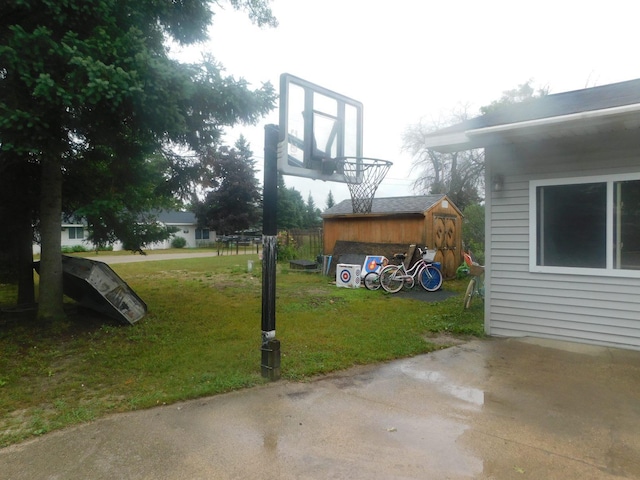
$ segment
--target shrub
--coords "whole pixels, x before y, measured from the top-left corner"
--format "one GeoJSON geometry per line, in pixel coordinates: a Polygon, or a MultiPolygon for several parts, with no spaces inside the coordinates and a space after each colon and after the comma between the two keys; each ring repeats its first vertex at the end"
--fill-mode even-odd
{"type": "Polygon", "coordinates": [[[185,247],[187,243],[185,238],[177,236],[172,239],[171,243],[171,247],[174,248],[183,248],[185,247]]]}
{"type": "Polygon", "coordinates": [[[90,251],[87,248],[81,245],[75,245],[73,246],[63,246],[61,250],[63,254],[74,253],[78,253],[90,251]]]}
{"type": "Polygon", "coordinates": [[[297,255],[295,238],[286,231],[282,231],[278,233],[277,240],[277,257],[278,261],[287,261],[295,259],[297,255]]]}
{"type": "Polygon", "coordinates": [[[483,205],[470,205],[464,209],[463,236],[465,250],[471,250],[474,258],[479,264],[484,264],[485,234],[485,209],[483,205]]]}

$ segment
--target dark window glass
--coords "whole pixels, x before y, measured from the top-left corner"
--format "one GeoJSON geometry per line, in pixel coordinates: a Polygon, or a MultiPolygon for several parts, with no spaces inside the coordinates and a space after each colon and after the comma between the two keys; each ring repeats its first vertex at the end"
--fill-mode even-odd
{"type": "Polygon", "coordinates": [[[607,187],[606,183],[591,183],[587,184],[579,184],[537,187],[537,264],[541,266],[552,266],[602,268],[606,268],[606,199],[607,187]]]}
{"type": "Polygon", "coordinates": [[[640,269],[640,180],[617,182],[614,185],[614,262],[614,268],[619,269],[640,269]]]}
{"type": "Polygon", "coordinates": [[[207,240],[210,238],[210,234],[209,229],[196,229],[195,235],[197,240],[207,240]]]}
{"type": "Polygon", "coordinates": [[[68,238],[71,239],[83,239],[84,237],[84,231],[83,227],[69,227],[68,230],[68,238]]]}

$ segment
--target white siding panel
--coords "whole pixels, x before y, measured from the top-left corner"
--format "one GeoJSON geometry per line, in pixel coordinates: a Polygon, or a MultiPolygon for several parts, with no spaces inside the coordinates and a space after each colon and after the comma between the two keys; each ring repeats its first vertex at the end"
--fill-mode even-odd
{"type": "Polygon", "coordinates": [[[487,167],[487,186],[492,175],[499,174],[504,176],[504,188],[498,192],[487,192],[487,268],[486,272],[487,298],[485,325],[489,334],[501,336],[535,336],[640,350],[640,278],[535,273],[529,271],[529,182],[533,180],[636,172],[640,171],[640,152],[633,141],[607,144],[600,139],[588,145],[584,140],[573,146],[543,147],[539,145],[492,147],[486,149],[487,167]]]}
{"type": "Polygon", "coordinates": [[[524,237],[528,237],[529,231],[529,227],[517,227],[506,227],[494,228],[492,231],[492,236],[496,237],[500,237],[506,235],[521,235],[524,237]]]}
{"type": "Polygon", "coordinates": [[[492,247],[495,250],[499,250],[501,251],[506,250],[526,250],[526,245],[523,245],[523,242],[520,242],[516,241],[497,241],[493,242],[492,247]]]}
{"type": "Polygon", "coordinates": [[[587,295],[592,298],[596,296],[605,296],[605,300],[612,299],[612,295],[618,294],[623,295],[625,300],[632,300],[640,305],[640,296],[636,285],[625,283],[620,283],[620,278],[604,277],[598,285],[598,289],[594,292],[592,288],[593,278],[584,276],[572,276],[566,275],[562,277],[552,274],[551,278],[543,278],[550,276],[545,274],[538,274],[534,276],[527,274],[517,274],[513,272],[502,271],[493,273],[492,284],[495,290],[499,290],[501,286],[521,289],[534,287],[552,291],[556,294],[564,297],[568,295],[574,296],[587,295]],[[530,280],[535,277],[543,277],[542,281],[534,282],[530,280]]]}
{"type": "MultiPolygon", "coordinates": [[[[572,329],[584,329],[603,332],[611,330],[615,330],[619,332],[624,332],[628,335],[639,338],[638,329],[640,321],[636,319],[623,319],[613,327],[605,323],[602,316],[593,315],[576,317],[574,314],[569,313],[557,312],[553,315],[548,317],[542,318],[537,315],[533,309],[523,314],[518,313],[517,319],[533,326],[552,326],[557,327],[558,322],[564,322],[572,329]]],[[[512,317],[515,312],[511,309],[506,307],[497,307],[495,314],[497,323],[501,319],[505,319],[512,323],[512,317]]]]}
{"type": "Polygon", "coordinates": [[[495,207],[494,213],[500,218],[500,215],[505,214],[509,214],[518,213],[526,215],[528,218],[528,202],[527,204],[517,205],[499,205],[495,207]]]}
{"type": "Polygon", "coordinates": [[[605,334],[594,332],[587,330],[565,330],[553,327],[537,329],[531,332],[517,328],[508,328],[517,325],[510,322],[505,329],[497,325],[492,333],[495,336],[516,337],[531,336],[598,345],[621,348],[640,350],[640,341],[636,338],[625,335],[605,334]]]}
{"type": "Polygon", "coordinates": [[[529,269],[528,263],[521,260],[522,259],[517,258],[503,257],[499,263],[492,263],[492,269],[495,270],[514,272],[518,272],[527,273],[529,269]]]}
{"type": "MultiPolygon", "coordinates": [[[[501,326],[506,329],[509,329],[538,332],[545,331],[548,333],[548,329],[554,328],[560,331],[580,331],[592,333],[605,334],[610,333],[614,335],[627,335],[632,338],[634,342],[640,343],[640,335],[638,335],[638,320],[633,320],[625,319],[622,325],[616,324],[612,325],[608,322],[602,320],[610,320],[611,318],[596,317],[599,319],[592,318],[594,322],[583,321],[589,318],[584,316],[579,318],[569,316],[571,315],[564,316],[560,313],[547,317],[542,317],[530,311],[531,315],[519,315],[515,318],[510,314],[503,314],[498,311],[495,315],[496,326],[501,326]],[[513,328],[517,326],[521,328],[513,328]]],[[[527,335],[532,334],[528,331],[527,335]]]]}
{"type": "Polygon", "coordinates": [[[610,318],[634,320],[638,318],[636,313],[630,310],[639,305],[628,302],[605,303],[601,300],[581,299],[567,299],[563,302],[547,297],[539,297],[537,301],[522,301],[515,307],[514,303],[518,302],[519,295],[509,292],[492,292],[492,306],[499,307],[499,306],[517,308],[524,313],[532,311],[535,312],[546,312],[542,318],[552,316],[553,313],[563,313],[575,315],[576,320],[586,316],[588,311],[590,315],[596,315],[602,318],[610,318]]]}
{"type": "Polygon", "coordinates": [[[528,217],[523,219],[521,215],[516,216],[516,218],[505,218],[501,217],[498,219],[494,218],[491,222],[492,229],[499,228],[524,227],[528,229],[529,226],[528,217]]]}
{"type": "Polygon", "coordinates": [[[500,250],[502,259],[505,259],[509,257],[514,257],[517,259],[521,259],[522,257],[522,249],[515,248],[507,249],[508,248],[504,248],[500,250]]]}

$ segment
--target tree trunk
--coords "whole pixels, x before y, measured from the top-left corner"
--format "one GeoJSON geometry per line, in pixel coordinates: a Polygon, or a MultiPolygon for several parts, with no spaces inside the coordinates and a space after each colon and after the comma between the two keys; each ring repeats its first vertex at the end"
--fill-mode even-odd
{"type": "Polygon", "coordinates": [[[48,321],[64,318],[63,299],[63,288],[61,243],[62,185],[61,156],[53,155],[43,158],[42,165],[42,175],[40,209],[41,254],[38,311],[38,319],[48,321]]]}
{"type": "Polygon", "coordinates": [[[33,256],[32,252],[33,234],[32,224],[33,212],[32,189],[28,187],[29,167],[27,159],[12,157],[5,153],[1,158],[0,177],[0,224],[4,227],[0,232],[0,283],[18,284],[17,305],[35,304],[35,297],[33,271],[33,256]]]}

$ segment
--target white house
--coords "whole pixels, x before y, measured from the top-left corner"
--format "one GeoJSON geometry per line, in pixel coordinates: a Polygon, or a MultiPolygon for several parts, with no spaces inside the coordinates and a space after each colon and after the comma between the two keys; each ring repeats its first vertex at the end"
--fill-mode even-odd
{"type": "MultiPolygon", "coordinates": [[[[185,248],[194,248],[199,245],[199,241],[214,241],[216,238],[210,239],[211,235],[209,229],[198,228],[195,214],[191,212],[171,211],[162,211],[157,215],[157,220],[166,226],[174,227],[178,229],[172,237],[162,242],[156,243],[149,247],[151,249],[166,249],[171,248],[171,243],[174,237],[183,237],[186,241],[185,248]]],[[[215,237],[215,231],[212,236],[215,237]]]]}
{"type": "MultiPolygon", "coordinates": [[[[207,228],[199,228],[195,215],[191,212],[169,211],[163,211],[158,213],[157,220],[166,226],[175,227],[178,229],[171,238],[163,242],[159,242],[149,246],[149,249],[166,249],[171,247],[171,240],[175,237],[180,237],[185,238],[186,242],[185,248],[193,248],[206,245],[215,241],[216,237],[215,231],[211,231],[207,228]]],[[[95,246],[86,239],[88,235],[87,225],[81,222],[72,220],[72,221],[63,222],[61,226],[61,243],[63,248],[71,248],[75,246],[81,246],[87,249],[91,249],[95,246]]],[[[116,242],[113,246],[114,251],[122,250],[122,243],[116,242]]],[[[33,249],[34,254],[40,254],[40,244],[34,244],[33,249]]]]}
{"type": "Polygon", "coordinates": [[[428,147],[441,152],[484,148],[486,160],[486,268],[485,331],[494,336],[535,336],[640,350],[640,83],[639,79],[630,81],[546,96],[527,103],[513,105],[433,133],[428,138],[428,147]]]}

